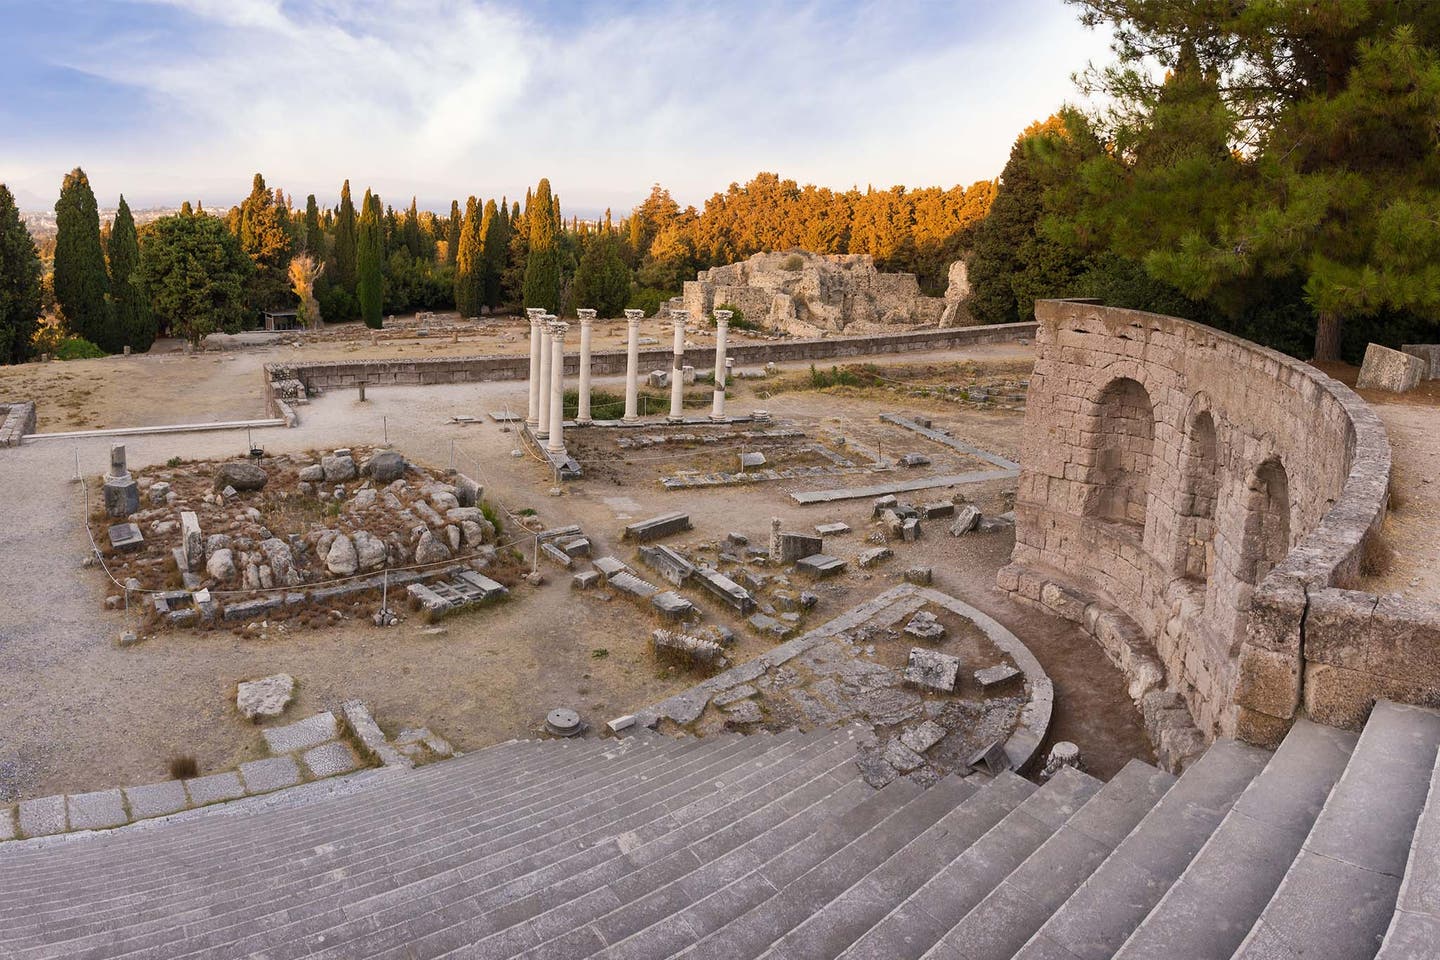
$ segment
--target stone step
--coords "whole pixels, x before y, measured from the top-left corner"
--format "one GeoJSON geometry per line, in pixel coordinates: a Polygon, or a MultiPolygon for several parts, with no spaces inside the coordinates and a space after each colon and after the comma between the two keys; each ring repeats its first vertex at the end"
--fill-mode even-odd
{"type": "Polygon", "coordinates": [[[1418,819],[1424,807],[1440,743],[1440,714],[1425,709],[1381,701],[1376,703],[1345,769],[1276,892],[1234,957],[1238,960],[1290,957],[1325,958],[1369,958],[1376,954],[1392,918],[1418,819]]]}
{"type": "Polygon", "coordinates": [[[983,836],[1034,792],[1034,785],[1010,772],[979,790],[847,890],[832,899],[772,945],[764,955],[775,960],[828,960],[839,955],[892,909],[983,836]]]}
{"type": "MultiPolygon", "coordinates": [[[[888,914],[839,955],[854,960],[917,960],[1073,815],[1103,786],[1098,780],[1067,767],[1024,800],[973,845],[937,871],[933,877],[890,910],[888,914]]],[[[1003,774],[989,789],[1014,789],[1014,774],[1003,774]]]]}
{"type": "Polygon", "coordinates": [[[745,960],[759,956],[778,940],[932,826],[956,806],[974,794],[976,787],[952,776],[939,782],[839,849],[805,873],[788,881],[771,897],[698,940],[691,953],[699,957],[745,960]]]}
{"type": "Polygon", "coordinates": [[[856,783],[852,788],[865,796],[832,816],[807,820],[791,831],[789,822],[733,852],[708,863],[680,884],[692,900],[689,905],[617,942],[588,953],[576,952],[569,957],[602,957],[608,960],[640,960],[677,955],[693,946],[700,939],[773,896],[858,835],[875,826],[924,791],[914,781],[898,780],[875,792],[856,783]]]}
{"type": "Polygon", "coordinates": [[[498,931],[475,944],[479,948],[516,947],[551,954],[574,950],[574,944],[600,945],[619,939],[688,903],[682,881],[706,864],[821,803],[860,777],[854,762],[855,743],[850,737],[800,763],[746,795],[685,823],[670,833],[527,897],[486,913],[485,921],[498,931]],[[524,922],[525,930],[513,930],[517,922],[524,922]],[[505,930],[497,930],[501,919],[506,922],[505,930]]]}
{"type": "MultiPolygon", "coordinates": [[[[424,823],[408,824],[405,807],[395,802],[351,802],[344,804],[360,818],[358,822],[337,814],[320,821],[300,810],[290,817],[302,829],[300,837],[271,824],[288,812],[279,811],[256,818],[262,822],[245,853],[224,857],[226,862],[264,896],[276,894],[267,874],[277,871],[293,874],[287,863],[297,848],[324,849],[333,869],[355,865],[338,863],[347,852],[393,867],[396,861],[385,856],[386,846],[439,839],[428,831],[442,824],[448,829],[475,828],[479,806],[462,790],[449,789],[464,785],[469,769],[449,771],[449,778],[431,778],[400,784],[411,805],[420,804],[430,818],[424,823]],[[370,832],[386,838],[380,846],[359,844],[362,823],[370,832]],[[446,803],[436,794],[440,787],[452,794],[446,803]],[[350,841],[342,851],[328,846],[344,840],[350,841]],[[458,821],[453,815],[469,812],[458,821]]],[[[126,857],[111,871],[110,880],[119,882],[120,897],[107,911],[102,894],[90,896],[84,922],[98,933],[112,933],[112,919],[122,915],[134,926],[144,913],[173,922],[172,900],[195,903],[196,894],[182,878],[200,883],[213,874],[216,858],[223,855],[207,837],[228,825],[223,822],[196,825],[201,836],[183,835],[184,850],[168,836],[115,834],[104,839],[155,854],[163,854],[149,882],[170,896],[154,897],[138,874],[137,858],[126,857]]],[[[580,765],[567,767],[570,782],[593,792],[609,789],[616,776],[637,776],[694,750],[696,745],[673,742],[624,751],[612,764],[601,761],[602,754],[588,749],[574,757],[580,765]],[[589,772],[577,777],[577,769],[589,772]]],[[[514,789],[526,805],[534,805],[534,786],[527,788],[522,777],[514,789]]],[[[518,806],[501,804],[503,825],[516,825],[518,806]]],[[[226,902],[243,901],[240,887],[233,887],[223,895],[226,902]]],[[[60,922],[64,916],[53,911],[37,918],[43,922],[60,922]]],[[[69,911],[84,911],[83,904],[70,900],[69,911]]],[[[308,886],[308,877],[292,877],[290,882],[308,886]]],[[[222,896],[219,891],[210,890],[211,898],[222,896]]]]}
{"type": "Polygon", "coordinates": [[[1413,839],[1395,911],[1378,956],[1378,960],[1427,960],[1434,956],[1436,943],[1440,943],[1440,898],[1435,897],[1435,891],[1440,889],[1440,760],[1437,760],[1431,779],[1426,802],[1413,839]]]}
{"type": "Polygon", "coordinates": [[[1186,868],[1242,793],[1270,758],[1269,752],[1230,740],[1218,740],[1186,772],[1104,862],[1047,921],[1016,956],[1016,960],[1041,960],[1062,955],[1079,960],[1109,960],[1186,868]]]}
{"type": "Polygon", "coordinates": [[[1293,727],[1259,775],[1254,778],[1187,868],[1116,954],[1117,960],[1152,960],[1156,957],[1183,957],[1192,960],[1226,960],[1236,950],[1283,878],[1350,757],[1358,735],[1300,720],[1293,727]]]}
{"type": "MultiPolygon", "coordinates": [[[[255,855],[254,876],[241,871],[247,882],[223,891],[203,885],[199,896],[184,883],[172,883],[169,896],[150,900],[134,907],[136,914],[126,926],[124,946],[130,948],[129,939],[163,944],[162,932],[200,916],[208,920],[213,941],[222,944],[225,926],[251,925],[260,915],[256,904],[269,903],[290,915],[319,908],[325,895],[352,893],[366,878],[387,886],[403,881],[409,863],[431,864],[439,846],[452,840],[474,855],[480,848],[488,852],[533,835],[567,815],[568,805],[537,814],[534,790],[518,785],[520,799],[499,813],[466,801],[463,791],[452,800],[453,809],[437,810],[429,832],[424,827],[409,831],[393,810],[365,805],[374,815],[363,832],[350,825],[346,833],[307,837],[300,849],[324,850],[323,862],[314,867],[325,879],[317,882],[308,872],[288,866],[296,846],[255,855]],[[372,833],[384,840],[373,844],[362,841],[372,833]],[[171,901],[176,898],[189,909],[175,910],[171,901]],[[290,894],[300,899],[300,905],[286,899],[290,894]],[[490,846],[480,844],[486,837],[493,838],[490,846]],[[271,874],[284,878],[277,884],[271,874]]],[[[581,759],[590,776],[572,776],[577,786],[572,797],[561,790],[552,792],[552,799],[576,803],[611,797],[624,784],[635,790],[673,770],[688,770],[697,763],[714,764],[747,745],[737,736],[694,757],[700,741],[681,742],[629,750],[611,762],[597,754],[581,759]]],[[[87,918],[85,923],[71,926],[71,934],[102,923],[91,935],[113,944],[121,938],[111,922],[87,918]]],[[[748,746],[763,750],[773,741],[761,738],[748,746]]],[[[421,790],[420,802],[434,800],[421,790]]],[[[333,829],[331,822],[316,827],[333,829]]],[[[208,864],[213,877],[214,860],[208,864]]]]}
{"type": "Polygon", "coordinates": [[[340,877],[305,895],[305,905],[282,910],[286,922],[275,925],[260,923],[252,916],[223,931],[213,931],[203,946],[206,950],[222,945],[234,953],[263,952],[269,958],[327,955],[333,949],[343,956],[353,955],[353,946],[344,947],[350,938],[363,937],[368,951],[381,949],[389,940],[408,941],[437,920],[429,915],[465,894],[505,883],[538,871],[605,838],[609,832],[622,833],[659,821],[672,805],[711,791],[740,764],[776,749],[786,750],[802,740],[797,733],[749,742],[742,737],[711,751],[698,739],[679,761],[651,774],[642,773],[576,805],[566,805],[523,830],[502,824],[486,843],[464,836],[444,848],[408,857],[413,866],[380,863],[370,875],[340,877]]]}
{"type": "Polygon", "coordinates": [[[934,945],[925,957],[963,956],[971,960],[1008,960],[1126,837],[1176,781],[1174,776],[1138,761],[1131,761],[1108,783],[934,945]]]}
{"type": "Polygon", "coordinates": [[[705,831],[741,816],[745,810],[768,804],[774,798],[818,778],[826,781],[824,789],[833,792],[842,781],[826,776],[848,763],[853,766],[854,747],[851,730],[808,738],[803,748],[780,762],[740,776],[728,788],[674,812],[672,816],[621,836],[609,837],[573,857],[554,863],[552,874],[535,875],[451,902],[442,923],[410,924],[407,938],[395,947],[424,955],[445,949],[449,944],[472,944],[480,953],[499,952],[510,955],[571,931],[649,889],[650,882],[668,882],[657,869],[638,882],[631,876],[645,860],[645,851],[658,858],[660,849],[682,847],[703,837],[705,831]]]}

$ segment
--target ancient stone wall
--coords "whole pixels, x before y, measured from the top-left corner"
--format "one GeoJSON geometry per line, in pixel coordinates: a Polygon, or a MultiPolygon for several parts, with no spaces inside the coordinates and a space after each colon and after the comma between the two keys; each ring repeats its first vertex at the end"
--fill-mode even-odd
{"type": "MultiPolygon", "coordinates": [[[[292,377],[301,381],[308,392],[353,387],[362,380],[373,386],[465,383],[495,380],[523,380],[530,374],[527,354],[498,356],[449,357],[415,360],[325,361],[268,365],[263,372],[267,399],[274,401],[273,380],[292,377]]],[[[1034,322],[919,331],[883,335],[776,340],[751,343],[729,343],[727,353],[737,366],[755,366],[773,362],[831,359],[881,354],[942,350],[979,344],[1018,341],[1034,336],[1034,322]]],[[[592,352],[592,373],[597,376],[624,374],[627,356],[625,350],[592,352]]],[[[640,371],[671,368],[672,358],[670,347],[640,350],[640,371]]],[[[699,346],[686,348],[685,363],[703,370],[714,366],[714,347],[699,346]]],[[[578,353],[566,356],[566,376],[578,376],[578,353]]]]}
{"type": "Polygon", "coordinates": [[[870,254],[825,255],[794,251],[782,253],[758,253],[746,260],[699,272],[697,280],[684,283],[683,304],[693,318],[708,317],[718,305],[738,306],[747,321],[784,330],[802,336],[887,325],[936,325],[946,316],[955,324],[959,315],[945,298],[923,296],[913,273],[879,273],[870,254]]]}
{"type": "Polygon", "coordinates": [[[20,403],[0,404],[0,447],[17,446],[26,434],[35,432],[36,424],[36,411],[35,404],[31,402],[18,402],[20,403]]]}
{"type": "Polygon", "coordinates": [[[1071,301],[1041,301],[1016,507],[1017,539],[1011,565],[999,574],[1002,588],[1079,623],[1100,641],[1129,677],[1136,701],[1163,687],[1181,693],[1202,736],[1236,735],[1265,744],[1277,743],[1302,705],[1314,719],[1347,726],[1360,723],[1377,696],[1419,703],[1440,694],[1440,608],[1352,592],[1367,541],[1377,532],[1385,511],[1390,465],[1389,444],[1379,419],[1353,392],[1308,364],[1186,320],[1071,301]]]}

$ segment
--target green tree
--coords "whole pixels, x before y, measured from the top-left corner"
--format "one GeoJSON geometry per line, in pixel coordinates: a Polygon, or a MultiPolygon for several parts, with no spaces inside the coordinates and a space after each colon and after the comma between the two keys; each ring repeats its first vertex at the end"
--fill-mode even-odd
{"type": "Polygon", "coordinates": [[[445,236],[446,248],[445,264],[453,267],[457,261],[463,222],[463,218],[458,201],[452,201],[450,214],[446,224],[446,232],[445,236]]]}
{"type": "Polygon", "coordinates": [[[150,298],[153,314],[162,328],[199,346],[205,336],[218,330],[233,332],[240,330],[247,315],[245,300],[247,286],[255,266],[221,219],[201,213],[183,214],[161,218],[148,225],[140,262],[140,276],[150,298]]]}
{"type": "Polygon", "coordinates": [[[324,233],[321,221],[317,200],[314,194],[308,194],[304,219],[304,250],[316,259],[323,259],[324,251],[324,233]]]}
{"type": "Polygon", "coordinates": [[[369,328],[380,329],[383,324],[383,274],[385,262],[384,239],[384,219],[380,199],[367,189],[363,202],[357,228],[357,298],[362,319],[369,328]]]}
{"type": "Polygon", "coordinates": [[[528,250],[523,281],[523,305],[527,307],[543,307],[554,314],[560,307],[561,283],[560,253],[557,242],[556,208],[548,179],[542,177],[524,215],[529,234],[528,250]]]}
{"type": "Polygon", "coordinates": [[[406,211],[402,222],[401,231],[404,244],[413,259],[420,259],[425,251],[423,249],[423,240],[416,198],[412,196],[412,202],[406,211]]]}
{"type": "Polygon", "coordinates": [[[139,272],[140,252],[134,219],[130,209],[122,194],[119,202],[109,242],[110,285],[112,291],[115,326],[121,347],[128,345],[136,352],[144,352],[149,349],[157,333],[155,322],[150,309],[149,297],[139,272]]]}
{"type": "Polygon", "coordinates": [[[20,217],[15,199],[5,184],[0,183],[0,364],[24,363],[32,354],[32,338],[37,327],[42,303],[41,261],[32,238],[20,217]]]}
{"type": "Polygon", "coordinates": [[[481,224],[483,256],[484,302],[493,312],[502,303],[502,278],[508,253],[509,241],[509,231],[502,207],[497,207],[495,201],[489,200],[485,205],[481,224]]]}
{"type": "Polygon", "coordinates": [[[618,241],[611,233],[602,233],[590,238],[580,259],[574,279],[573,294],[576,306],[596,309],[601,317],[617,317],[626,306],[630,298],[631,275],[620,254],[618,241]]]}
{"type": "Polygon", "coordinates": [[[108,350],[117,340],[109,294],[109,281],[101,242],[98,210],[94,194],[84,171],[77,167],[65,176],[55,209],[57,225],[53,283],[56,301],[70,331],[108,350]]]}
{"type": "Polygon", "coordinates": [[[462,317],[476,317],[480,315],[484,300],[483,243],[481,207],[476,198],[471,196],[467,202],[461,233],[454,277],[454,297],[456,308],[462,317]]]}
{"type": "Polygon", "coordinates": [[[287,268],[291,253],[292,239],[290,235],[288,210],[282,201],[277,202],[276,194],[269,190],[262,175],[257,172],[253,177],[251,194],[240,204],[237,232],[242,248],[256,266],[250,281],[249,301],[253,310],[270,309],[288,304],[291,298],[287,268]]]}
{"type": "Polygon", "coordinates": [[[348,178],[342,186],[339,208],[336,217],[335,232],[333,280],[336,286],[353,296],[356,290],[358,265],[357,246],[357,214],[352,199],[348,178]]]}
{"type": "MultiPolygon", "coordinates": [[[[1440,169],[1435,162],[1435,131],[1440,123],[1440,5],[1413,0],[1350,0],[1323,4],[1198,2],[1169,5],[1143,0],[1081,0],[1083,21],[1111,27],[1119,63],[1087,77],[1112,105],[1101,119],[1106,135],[1119,145],[1142,144],[1157,133],[1221,120],[1219,134],[1233,159],[1199,162],[1195,154],[1159,166],[1171,198],[1204,197],[1204,203],[1168,205],[1171,225],[1144,256],[1147,271],[1191,297],[1211,298],[1234,316],[1250,310],[1259,280],[1286,286],[1298,282],[1313,316],[1315,359],[1338,359],[1344,332],[1352,321],[1395,323],[1395,312],[1433,316],[1440,303],[1440,285],[1426,252],[1440,248],[1440,169]],[[1203,78],[1213,94],[1182,98],[1174,77],[1203,78]],[[1151,78],[1148,63],[1158,63],[1170,72],[1164,81],[1151,78]],[[1218,196],[1206,195],[1221,173],[1218,196]]],[[[1139,149],[1119,154],[1123,165],[1112,195],[1130,200],[1130,169],[1146,160],[1139,149]]]]}

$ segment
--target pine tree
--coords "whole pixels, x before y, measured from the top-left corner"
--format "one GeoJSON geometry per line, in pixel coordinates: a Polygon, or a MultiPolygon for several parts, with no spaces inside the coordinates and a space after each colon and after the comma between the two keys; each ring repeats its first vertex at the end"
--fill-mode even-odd
{"type": "Polygon", "coordinates": [[[56,300],[70,332],[104,348],[118,339],[113,328],[113,314],[109,298],[109,282],[101,241],[97,204],[86,174],[78,167],[65,176],[56,206],[57,233],[54,263],[54,288],[56,300]]]}
{"type": "Polygon", "coordinates": [[[333,275],[335,284],[350,295],[355,293],[357,281],[357,214],[352,199],[348,178],[343,184],[335,228],[334,265],[333,275]]]}
{"type": "Polygon", "coordinates": [[[453,267],[457,261],[463,221],[463,217],[458,202],[453,200],[446,230],[446,264],[453,267]]]}
{"type": "Polygon", "coordinates": [[[560,305],[561,270],[557,243],[554,207],[550,184],[547,178],[541,178],[526,212],[525,219],[529,234],[523,284],[523,306],[544,308],[552,313],[558,312],[560,305]]]}
{"type": "Polygon", "coordinates": [[[135,225],[131,211],[122,194],[119,201],[109,243],[110,279],[115,317],[115,328],[118,333],[121,347],[128,346],[135,352],[146,352],[153,342],[157,332],[143,278],[139,271],[140,253],[135,225]]]}
{"type": "Polygon", "coordinates": [[[315,194],[308,194],[304,222],[304,250],[317,260],[323,259],[324,249],[324,234],[317,202],[315,194]]]}
{"type": "Polygon", "coordinates": [[[574,279],[573,292],[576,307],[595,308],[601,317],[616,317],[625,308],[629,300],[631,284],[629,271],[620,256],[617,239],[609,231],[590,238],[580,259],[574,279]]]}
{"type": "Polygon", "coordinates": [[[21,219],[15,199],[5,184],[0,183],[0,365],[25,362],[33,354],[32,338],[37,327],[42,301],[41,262],[33,240],[21,219]]]}
{"type": "Polygon", "coordinates": [[[456,264],[454,283],[455,306],[462,318],[476,317],[480,315],[484,299],[483,242],[480,204],[472,195],[467,201],[456,264]]]}
{"type": "Polygon", "coordinates": [[[357,287],[356,292],[362,318],[367,326],[376,329],[383,327],[383,273],[385,260],[384,243],[384,219],[380,199],[367,189],[357,225],[356,238],[357,287]]]}
{"type": "Polygon", "coordinates": [[[493,311],[499,307],[502,301],[502,279],[509,249],[509,229],[501,207],[497,208],[495,201],[486,201],[481,227],[483,242],[484,303],[493,311]]]}

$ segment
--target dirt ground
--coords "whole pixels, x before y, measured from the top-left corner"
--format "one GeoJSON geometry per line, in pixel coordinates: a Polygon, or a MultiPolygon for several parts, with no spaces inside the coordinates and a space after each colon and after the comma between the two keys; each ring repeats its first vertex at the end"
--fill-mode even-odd
{"type": "MultiPolygon", "coordinates": [[[[1391,502],[1383,529],[1384,556],[1359,587],[1373,593],[1399,592],[1409,597],[1440,602],[1440,481],[1440,381],[1425,381],[1415,390],[1402,395],[1378,390],[1358,391],[1382,419],[1389,435],[1392,453],[1391,502]]],[[[1353,387],[1358,373],[1357,367],[1333,364],[1324,366],[1326,372],[1353,387]]]]}
{"type": "MultiPolygon", "coordinates": [[[[357,608],[338,627],[317,631],[266,630],[257,635],[169,631],[127,649],[115,645],[128,615],[101,609],[109,585],[100,569],[80,566],[87,549],[80,485],[69,482],[77,455],[86,473],[99,474],[108,462],[108,438],[30,442],[0,455],[0,471],[12,479],[6,524],[0,527],[0,578],[9,593],[0,636],[0,801],[162,779],[171,756],[193,754],[203,771],[221,770],[261,754],[262,738],[233,708],[236,682],[283,671],[300,681],[287,720],[357,697],[368,702],[387,731],[426,724],[465,751],[536,732],[549,708],[571,704],[592,726],[691,685],[698,676],[657,664],[646,643],[656,621],[646,610],[603,592],[573,592],[566,573],[541,563],[549,582],[538,588],[520,585],[505,604],[446,620],[437,631],[412,618],[389,630],[368,623],[369,607],[357,608]]],[[[363,405],[350,395],[328,395],[302,408],[299,429],[257,429],[252,439],[273,454],[391,441],[409,457],[443,469],[453,464],[485,485],[487,497],[514,514],[533,508],[547,525],[581,523],[600,555],[610,551],[638,567],[637,555],[618,535],[628,521],[676,509],[689,511],[696,531],[673,541],[685,545],[739,531],[764,544],[772,515],[793,530],[842,519],[855,531],[826,544],[837,555],[852,557],[868,546],[869,499],[802,508],[787,496],[795,489],[877,482],[875,475],[773,483],[696,493],[668,492],[637,463],[627,478],[592,475],[553,497],[550,471],[516,451],[516,436],[484,415],[491,410],[524,407],[524,383],[373,389],[363,405]],[[450,422],[457,413],[481,419],[470,426],[450,422]]],[[[1090,768],[1103,777],[1150,750],[1120,675],[1094,643],[1066,623],[1014,605],[994,587],[995,571],[1009,558],[1010,533],[951,538],[935,520],[920,543],[893,544],[897,557],[883,568],[824,582],[806,626],[815,626],[895,584],[907,565],[932,564],[936,586],[998,618],[1029,644],[1055,681],[1057,695],[1052,737],[1079,742],[1090,768]]],[[[931,454],[942,467],[947,448],[877,420],[885,410],[927,411],[956,436],[996,453],[1016,456],[1021,413],[899,392],[904,404],[835,392],[793,391],[757,399],[755,381],[737,384],[730,401],[738,412],[760,404],[817,437],[827,431],[931,454]]],[[[178,404],[199,395],[217,420],[238,417],[236,395],[223,402],[206,385],[224,377],[258,395],[258,365],[278,347],[196,357],[177,355],[47,365],[43,372],[81,370],[77,363],[152,364],[177,376],[112,378],[155,394],[146,416],[174,422],[178,404]]],[[[247,449],[244,431],[133,436],[127,439],[131,470],[140,473],[169,459],[238,457],[247,449]]],[[[724,622],[743,637],[734,654],[742,661],[767,645],[725,610],[688,590],[711,622],[724,622]]],[[[1007,508],[1013,480],[964,491],[989,513],[1007,508]]],[[[1023,361],[1025,347],[977,348],[972,357],[981,363],[1023,361]]],[[[137,422],[127,391],[114,384],[107,416],[137,422]]],[[[528,557],[534,542],[512,522],[501,535],[528,557]]],[[[597,387],[619,390],[620,378],[597,378],[597,387]]]]}

